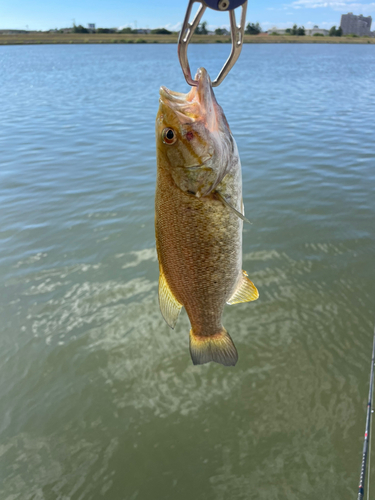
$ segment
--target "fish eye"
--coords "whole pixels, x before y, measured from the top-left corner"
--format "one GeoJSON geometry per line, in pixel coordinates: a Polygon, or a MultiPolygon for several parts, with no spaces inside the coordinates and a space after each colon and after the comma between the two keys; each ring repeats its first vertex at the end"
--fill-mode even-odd
{"type": "Polygon", "coordinates": [[[177,139],[176,135],[173,129],[169,128],[165,128],[162,133],[162,139],[165,144],[171,145],[175,143],[177,139]]]}

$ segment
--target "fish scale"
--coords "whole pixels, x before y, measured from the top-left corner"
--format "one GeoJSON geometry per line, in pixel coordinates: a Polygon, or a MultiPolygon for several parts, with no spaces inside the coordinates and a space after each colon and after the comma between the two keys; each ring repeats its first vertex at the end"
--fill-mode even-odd
{"type": "Polygon", "coordinates": [[[239,232],[241,221],[217,200],[200,200],[175,188],[172,177],[161,168],[158,172],[156,206],[156,230],[159,261],[171,290],[176,299],[185,306],[193,328],[203,332],[206,336],[217,332],[221,327],[221,313],[236,284],[241,267],[241,239],[233,240],[232,235],[239,232]],[[210,316],[208,322],[207,311],[214,313],[214,322],[210,316]]]}

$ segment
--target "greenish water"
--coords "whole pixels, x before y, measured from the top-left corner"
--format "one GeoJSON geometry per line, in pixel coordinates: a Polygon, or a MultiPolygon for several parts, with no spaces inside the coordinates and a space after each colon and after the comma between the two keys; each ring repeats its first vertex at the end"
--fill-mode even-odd
{"type": "MultiPolygon", "coordinates": [[[[155,181],[154,121],[158,105],[158,87],[162,84],[179,91],[187,91],[173,46],[73,46],[0,47],[0,249],[0,408],[0,497],[4,500],[149,500],[153,499],[206,500],[310,500],[355,498],[360,468],[375,308],[375,221],[375,52],[373,46],[329,45],[246,45],[236,67],[216,92],[236,138],[243,166],[243,189],[246,214],[254,224],[244,227],[244,266],[261,293],[258,302],[226,307],[223,322],[239,350],[239,362],[233,370],[214,364],[194,368],[188,350],[189,321],[183,312],[175,331],[169,329],[158,311],[157,288],[158,270],[154,243],[153,204],[155,181]]],[[[191,46],[191,68],[204,64],[214,77],[227,55],[228,45],[191,46]]]]}

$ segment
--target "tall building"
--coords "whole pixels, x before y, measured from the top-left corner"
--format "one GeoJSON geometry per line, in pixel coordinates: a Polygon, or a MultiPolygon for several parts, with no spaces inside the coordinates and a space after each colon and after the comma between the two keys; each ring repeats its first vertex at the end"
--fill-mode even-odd
{"type": "Polygon", "coordinates": [[[362,15],[357,16],[352,13],[350,13],[341,16],[341,23],[340,25],[342,29],[343,35],[354,34],[358,36],[371,36],[371,30],[372,16],[365,17],[362,15]]]}

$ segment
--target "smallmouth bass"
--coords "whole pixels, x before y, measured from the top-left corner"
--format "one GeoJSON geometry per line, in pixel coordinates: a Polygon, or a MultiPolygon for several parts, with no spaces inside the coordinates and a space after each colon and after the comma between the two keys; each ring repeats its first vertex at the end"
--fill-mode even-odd
{"type": "Polygon", "coordinates": [[[221,319],[225,303],[232,304],[256,300],[260,294],[242,269],[242,230],[244,215],[242,196],[241,166],[236,143],[231,133],[225,116],[214,95],[209,75],[204,68],[200,68],[196,76],[199,85],[186,94],[173,92],[164,87],[160,88],[160,104],[156,120],[157,175],[155,203],[155,220],[156,242],[159,265],[159,302],[161,313],[169,326],[174,329],[182,306],[186,309],[191,325],[189,341],[191,357],[194,364],[202,364],[212,361],[228,366],[234,366],[238,359],[238,353],[229,334],[222,325],[221,319]]]}

